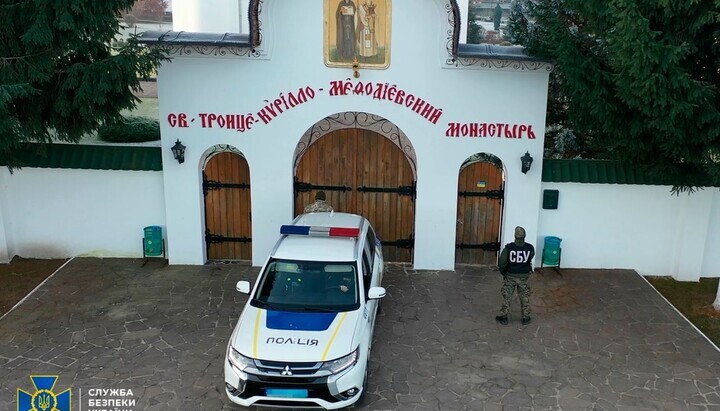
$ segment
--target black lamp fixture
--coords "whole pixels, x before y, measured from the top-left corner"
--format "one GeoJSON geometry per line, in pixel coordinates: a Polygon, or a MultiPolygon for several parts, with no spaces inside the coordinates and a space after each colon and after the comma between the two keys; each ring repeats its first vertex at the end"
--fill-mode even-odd
{"type": "Polygon", "coordinates": [[[521,172],[525,174],[530,170],[533,159],[527,151],[521,158],[521,172]]]}
{"type": "Polygon", "coordinates": [[[177,160],[180,165],[184,162],[184,156],[186,147],[177,139],[176,143],[171,148],[172,154],[173,152],[173,157],[177,160]]]}

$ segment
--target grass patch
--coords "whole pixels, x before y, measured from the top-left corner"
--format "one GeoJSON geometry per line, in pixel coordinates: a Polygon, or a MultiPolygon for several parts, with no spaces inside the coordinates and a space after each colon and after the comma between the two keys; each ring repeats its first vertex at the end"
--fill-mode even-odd
{"type": "Polygon", "coordinates": [[[717,295],[719,278],[704,278],[697,282],[680,282],[668,277],[646,277],[649,282],[675,307],[712,341],[720,347],[720,311],[715,311],[712,305],[717,295]]]}
{"type": "Polygon", "coordinates": [[[126,117],[132,116],[149,118],[157,121],[159,118],[158,98],[141,98],[141,102],[132,111],[128,110],[124,110],[120,113],[126,117]]]}
{"type": "Polygon", "coordinates": [[[101,141],[120,143],[131,143],[153,141],[160,140],[160,128],[157,120],[144,117],[129,116],[116,123],[103,125],[98,131],[98,137],[101,141]]]}

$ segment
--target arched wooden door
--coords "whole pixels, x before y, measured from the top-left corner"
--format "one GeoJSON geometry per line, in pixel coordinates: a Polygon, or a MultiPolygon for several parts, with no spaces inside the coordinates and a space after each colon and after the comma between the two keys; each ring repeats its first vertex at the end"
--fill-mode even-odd
{"type": "Polygon", "coordinates": [[[295,182],[295,215],[302,213],[305,206],[313,201],[317,191],[325,191],[328,201],[335,211],[359,214],[367,218],[376,230],[383,246],[383,253],[386,261],[411,262],[414,243],[414,214],[415,180],[409,161],[399,147],[383,136],[372,131],[358,128],[348,128],[334,131],[315,141],[301,157],[296,169],[295,182]]]}
{"type": "Polygon", "coordinates": [[[498,252],[500,248],[499,239],[503,198],[503,186],[502,171],[498,166],[486,161],[479,161],[467,164],[461,169],[459,178],[456,238],[456,254],[455,263],[463,264],[493,265],[497,263],[498,252]]]}
{"type": "Polygon", "coordinates": [[[251,246],[251,206],[249,166],[245,158],[238,154],[231,152],[222,152],[210,158],[205,167],[203,174],[203,188],[205,200],[206,244],[207,258],[211,260],[251,260],[252,253],[251,246]]]}

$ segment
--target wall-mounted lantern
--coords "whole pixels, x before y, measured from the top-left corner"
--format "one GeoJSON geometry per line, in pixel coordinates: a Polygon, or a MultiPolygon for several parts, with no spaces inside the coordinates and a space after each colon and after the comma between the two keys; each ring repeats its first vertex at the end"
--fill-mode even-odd
{"type": "Polygon", "coordinates": [[[521,172],[525,174],[530,170],[533,159],[527,151],[521,158],[521,172]]]}
{"type": "Polygon", "coordinates": [[[173,156],[178,162],[181,165],[184,161],[184,156],[186,147],[177,139],[176,143],[175,143],[171,149],[173,156]]]}

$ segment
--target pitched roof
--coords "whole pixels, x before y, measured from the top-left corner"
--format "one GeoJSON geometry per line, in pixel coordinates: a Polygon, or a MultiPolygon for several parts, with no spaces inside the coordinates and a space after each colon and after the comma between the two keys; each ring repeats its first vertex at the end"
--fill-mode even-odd
{"type": "MultiPolygon", "coordinates": [[[[23,167],[69,169],[152,171],[163,171],[161,147],[105,145],[47,144],[27,143],[19,153],[17,158],[21,161],[23,167]]],[[[568,159],[543,159],[542,181],[548,183],[577,183],[675,186],[683,184],[665,176],[650,176],[641,168],[615,161],[603,160],[568,159]]],[[[689,183],[698,186],[710,186],[702,175],[693,179],[689,179],[689,183]]],[[[0,158],[0,165],[6,165],[0,158]]]]}
{"type": "Polygon", "coordinates": [[[617,161],[601,160],[569,159],[543,159],[542,182],[563,182],[611,184],[646,185],[660,185],[671,186],[689,184],[700,186],[708,186],[706,176],[696,176],[688,178],[687,181],[682,182],[669,176],[652,176],[639,167],[617,161]]]}
{"type": "MultiPolygon", "coordinates": [[[[151,171],[162,171],[162,157],[160,147],[142,147],[107,145],[52,144],[26,143],[17,156],[21,167],[73,169],[116,170],[151,171]]],[[[0,165],[8,165],[4,161],[0,160],[0,165]]]]}

